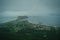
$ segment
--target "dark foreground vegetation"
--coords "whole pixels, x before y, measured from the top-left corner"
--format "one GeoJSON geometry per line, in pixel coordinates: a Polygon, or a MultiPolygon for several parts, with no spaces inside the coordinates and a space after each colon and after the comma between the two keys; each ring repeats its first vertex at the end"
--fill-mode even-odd
{"type": "Polygon", "coordinates": [[[0,25],[0,40],[59,40],[60,38],[59,39],[60,35],[60,27],[55,27],[43,25],[37,24],[33,24],[29,22],[26,20],[23,21],[19,20],[20,21],[16,20],[14,21],[1,24],[0,25]]]}

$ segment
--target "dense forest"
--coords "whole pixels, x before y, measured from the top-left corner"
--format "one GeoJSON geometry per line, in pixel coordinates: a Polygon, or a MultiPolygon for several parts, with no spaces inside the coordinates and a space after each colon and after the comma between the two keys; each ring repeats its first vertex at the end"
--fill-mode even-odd
{"type": "Polygon", "coordinates": [[[50,26],[39,24],[35,24],[31,23],[27,20],[20,19],[22,20],[19,19],[17,20],[16,20],[9,22],[0,24],[0,40],[59,40],[60,34],[60,27],[56,27],[50,26]]]}

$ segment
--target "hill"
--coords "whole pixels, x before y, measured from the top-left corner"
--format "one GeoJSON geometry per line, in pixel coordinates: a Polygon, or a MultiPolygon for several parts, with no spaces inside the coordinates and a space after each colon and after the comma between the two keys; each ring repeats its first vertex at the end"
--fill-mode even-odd
{"type": "Polygon", "coordinates": [[[58,40],[60,33],[60,26],[59,28],[57,27],[50,26],[38,24],[34,24],[29,22],[28,20],[22,19],[19,19],[9,22],[1,24],[0,25],[0,39],[2,40],[6,40],[4,39],[9,40],[58,40]],[[58,37],[58,38],[57,39],[57,37],[58,37]]]}

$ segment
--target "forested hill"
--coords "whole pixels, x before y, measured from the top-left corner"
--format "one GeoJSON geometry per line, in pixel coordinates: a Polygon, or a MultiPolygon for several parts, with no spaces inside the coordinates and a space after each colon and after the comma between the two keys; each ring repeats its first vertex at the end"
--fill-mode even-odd
{"type": "Polygon", "coordinates": [[[22,19],[19,19],[9,22],[1,24],[0,25],[0,40],[58,40],[60,35],[60,27],[46,26],[48,25],[35,24],[31,23],[27,20],[22,19]]]}

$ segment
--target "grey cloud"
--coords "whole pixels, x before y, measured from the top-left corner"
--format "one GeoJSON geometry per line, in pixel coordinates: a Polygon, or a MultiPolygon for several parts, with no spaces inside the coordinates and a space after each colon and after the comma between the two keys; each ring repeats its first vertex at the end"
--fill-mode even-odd
{"type": "MultiPolygon", "coordinates": [[[[38,15],[42,13],[44,14],[53,13],[58,13],[58,11],[60,7],[60,5],[58,4],[60,4],[59,0],[0,0],[0,12],[2,12],[1,16],[2,15],[4,15],[4,12],[7,11],[14,11],[12,12],[17,11],[19,12],[19,11],[22,12],[21,11],[25,12],[29,15],[32,14],[30,15],[35,14],[37,14],[38,15]]],[[[20,14],[22,13],[19,13],[19,15],[20,14]]],[[[12,13],[12,14],[13,14],[14,13],[12,13]]],[[[17,13],[16,12],[16,14],[17,14],[17,13]]]]}

